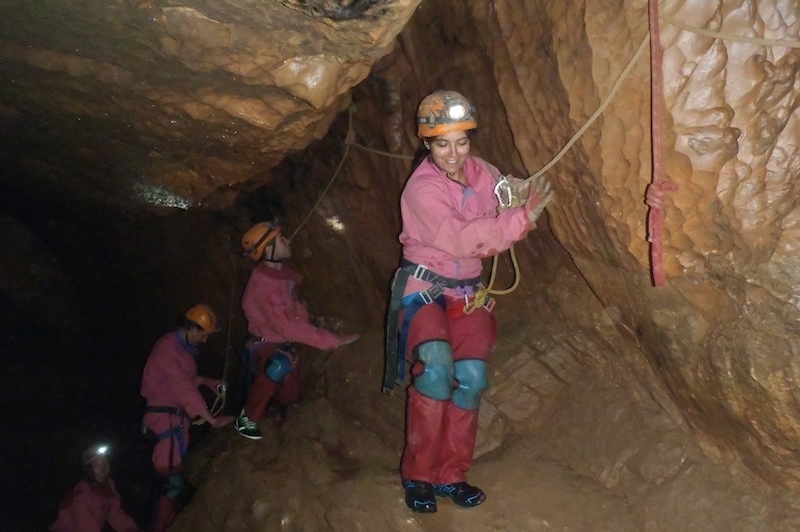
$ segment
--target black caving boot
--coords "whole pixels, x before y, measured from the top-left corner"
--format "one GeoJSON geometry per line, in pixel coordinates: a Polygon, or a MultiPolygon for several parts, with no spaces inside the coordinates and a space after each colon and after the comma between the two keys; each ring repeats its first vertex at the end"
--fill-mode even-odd
{"type": "Polygon", "coordinates": [[[480,488],[471,485],[466,482],[457,482],[459,483],[441,484],[433,484],[433,490],[436,496],[443,497],[449,497],[459,506],[466,508],[471,508],[480,505],[486,499],[486,495],[480,488]]]}
{"type": "Polygon", "coordinates": [[[414,511],[420,513],[435,513],[437,509],[436,497],[435,499],[433,484],[424,481],[408,480],[403,480],[403,485],[405,489],[405,500],[408,507],[414,511]]]}

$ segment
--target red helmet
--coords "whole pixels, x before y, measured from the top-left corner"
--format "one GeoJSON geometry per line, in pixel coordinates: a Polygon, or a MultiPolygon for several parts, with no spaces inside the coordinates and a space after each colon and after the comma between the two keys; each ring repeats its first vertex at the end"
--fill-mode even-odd
{"type": "Polygon", "coordinates": [[[199,325],[205,332],[210,333],[218,332],[220,329],[217,324],[217,318],[211,307],[205,304],[197,304],[186,311],[185,316],[187,319],[199,325]]]}
{"type": "Polygon", "coordinates": [[[475,118],[475,109],[463,95],[454,91],[437,90],[424,98],[419,105],[417,113],[417,133],[420,138],[429,138],[455,131],[462,131],[477,128],[477,122],[475,118]]]}

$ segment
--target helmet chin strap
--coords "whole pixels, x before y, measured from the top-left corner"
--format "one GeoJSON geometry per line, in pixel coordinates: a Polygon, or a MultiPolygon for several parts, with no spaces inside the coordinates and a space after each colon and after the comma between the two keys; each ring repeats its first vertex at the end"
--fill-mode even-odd
{"type": "Polygon", "coordinates": [[[283,262],[283,260],[276,260],[274,257],[276,247],[275,242],[274,240],[272,244],[271,243],[271,248],[269,257],[267,258],[265,253],[264,259],[263,257],[262,260],[275,264],[279,264],[283,262]]]}

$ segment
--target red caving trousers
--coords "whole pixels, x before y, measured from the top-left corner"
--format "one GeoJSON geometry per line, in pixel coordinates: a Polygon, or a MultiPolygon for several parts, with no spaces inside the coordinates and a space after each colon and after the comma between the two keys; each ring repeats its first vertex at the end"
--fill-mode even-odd
{"type": "Polygon", "coordinates": [[[250,420],[255,421],[262,419],[270,399],[274,397],[280,404],[287,405],[298,402],[300,398],[300,386],[299,369],[295,355],[288,356],[292,361],[292,371],[279,383],[266,376],[265,370],[269,363],[269,359],[276,351],[276,345],[269,343],[264,343],[253,353],[253,360],[251,370],[254,376],[254,380],[252,384],[244,407],[245,413],[250,420]]]}
{"type": "MultiPolygon", "coordinates": [[[[466,481],[466,474],[471,468],[477,432],[478,410],[466,410],[458,407],[449,400],[434,400],[417,391],[412,382],[407,394],[406,441],[400,469],[402,478],[444,484],[466,481]]],[[[482,307],[469,314],[463,314],[464,299],[448,299],[446,312],[436,303],[426,305],[416,312],[409,330],[406,357],[411,358],[417,345],[432,340],[443,340],[450,342],[454,361],[469,359],[489,360],[497,335],[496,320],[494,314],[482,307]]],[[[422,362],[411,360],[414,364],[412,375],[422,373],[422,362]]]]}
{"type": "Polygon", "coordinates": [[[175,506],[172,500],[166,496],[161,496],[157,502],[156,514],[151,532],[164,532],[174,520],[177,514],[175,506]]]}

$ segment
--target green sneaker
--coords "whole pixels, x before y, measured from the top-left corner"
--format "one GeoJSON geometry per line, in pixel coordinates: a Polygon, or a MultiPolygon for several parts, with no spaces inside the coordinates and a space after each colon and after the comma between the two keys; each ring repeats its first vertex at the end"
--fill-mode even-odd
{"type": "Polygon", "coordinates": [[[256,423],[248,418],[246,414],[242,411],[239,416],[235,419],[234,426],[239,433],[246,438],[254,440],[258,440],[262,439],[261,433],[256,423]]]}

